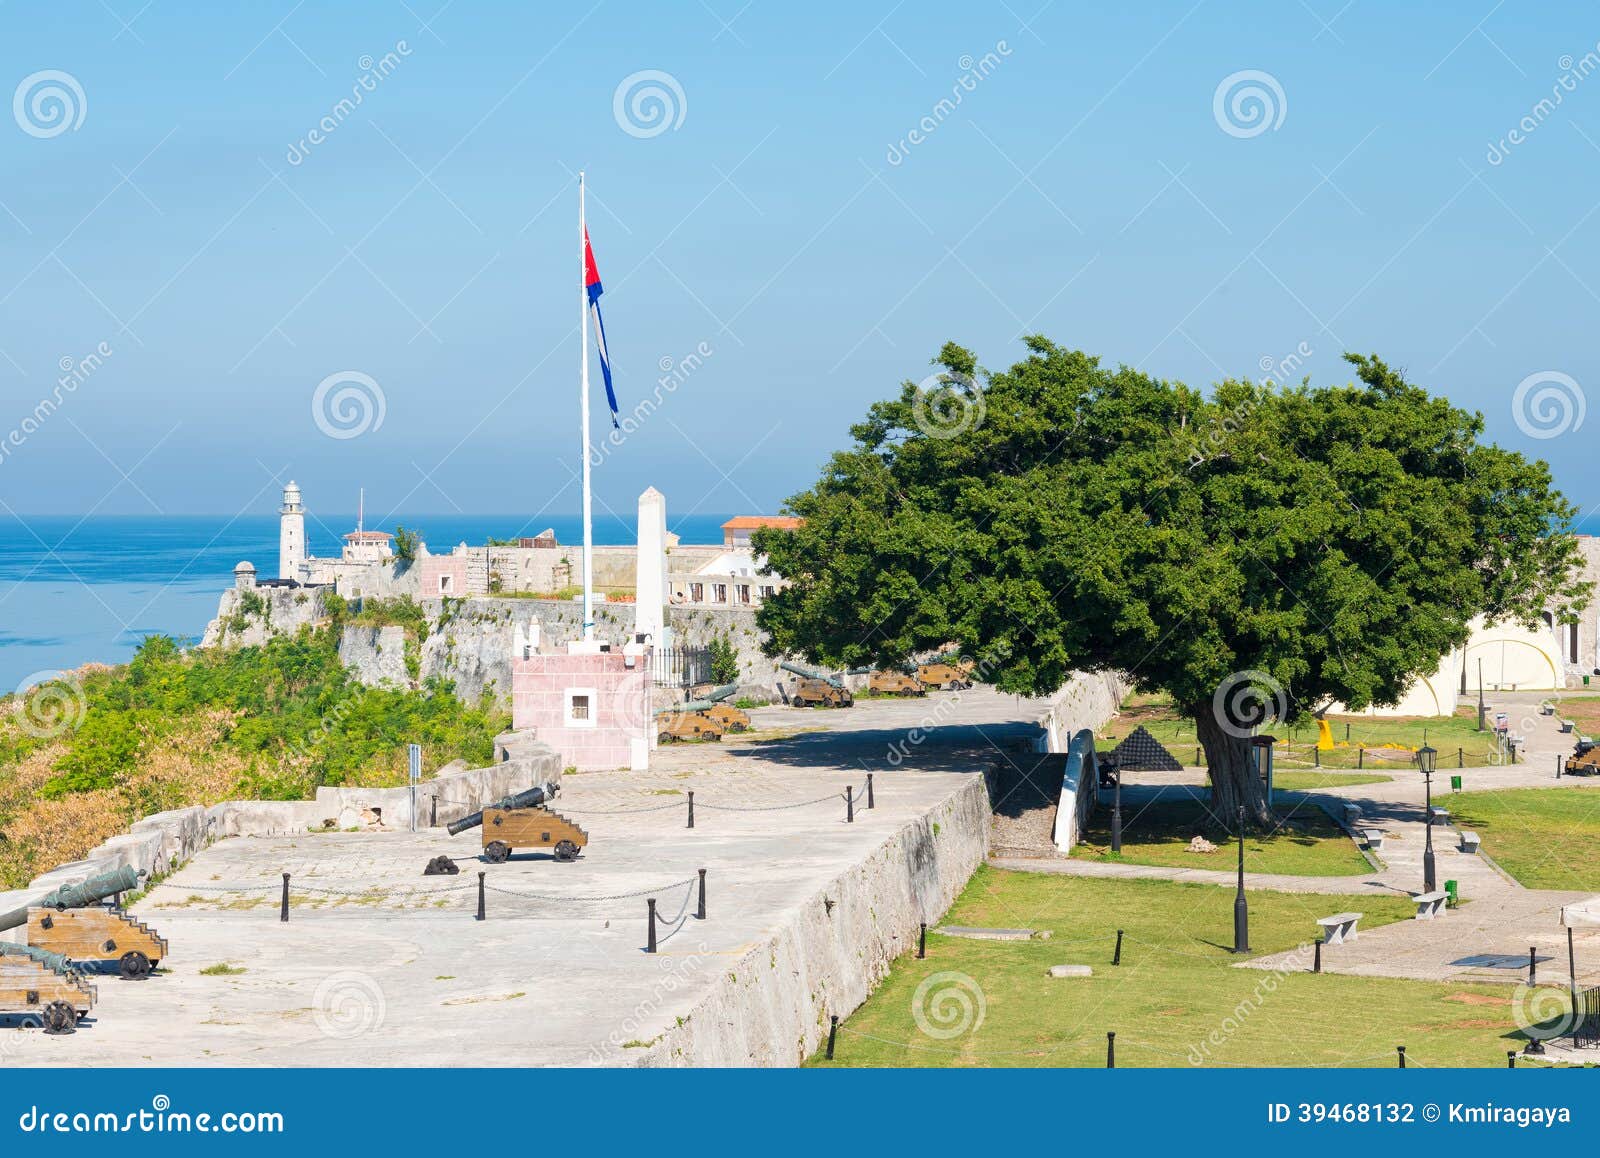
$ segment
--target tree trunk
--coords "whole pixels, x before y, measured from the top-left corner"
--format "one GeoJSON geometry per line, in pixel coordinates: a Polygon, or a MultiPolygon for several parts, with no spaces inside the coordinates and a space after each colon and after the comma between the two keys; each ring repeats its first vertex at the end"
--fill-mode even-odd
{"type": "Polygon", "coordinates": [[[1268,829],[1275,822],[1266,801],[1266,786],[1259,773],[1255,749],[1249,736],[1238,736],[1216,719],[1210,702],[1187,710],[1196,723],[1198,737],[1206,755],[1208,774],[1212,789],[1212,806],[1216,817],[1231,828],[1237,825],[1239,806],[1244,806],[1247,825],[1268,829]]]}

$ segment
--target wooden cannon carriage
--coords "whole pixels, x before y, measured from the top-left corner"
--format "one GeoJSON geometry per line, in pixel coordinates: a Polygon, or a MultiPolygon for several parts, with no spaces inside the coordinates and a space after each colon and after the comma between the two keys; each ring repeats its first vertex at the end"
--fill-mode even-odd
{"type": "Polygon", "coordinates": [[[492,863],[503,863],[515,850],[545,848],[551,849],[555,861],[568,862],[576,860],[580,850],[589,842],[587,833],[569,820],[543,807],[506,809],[492,808],[485,810],[482,827],[484,858],[492,863]]]}
{"type": "Polygon", "coordinates": [[[95,988],[81,977],[67,969],[54,967],[28,957],[0,951],[0,1017],[17,1018],[19,1026],[37,1026],[52,1034],[71,1033],[94,1005],[95,988]]]}
{"type": "Polygon", "coordinates": [[[116,962],[122,978],[132,980],[146,979],[167,953],[167,941],[136,917],[99,906],[60,910],[46,906],[30,907],[28,912],[27,939],[30,946],[58,953],[78,963],[93,961],[116,962]]]}

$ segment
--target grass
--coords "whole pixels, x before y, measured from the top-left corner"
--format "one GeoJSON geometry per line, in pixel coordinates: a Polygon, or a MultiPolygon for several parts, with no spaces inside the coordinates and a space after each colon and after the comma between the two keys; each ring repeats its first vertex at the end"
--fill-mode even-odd
{"type": "MultiPolygon", "coordinates": [[[[1174,867],[1230,870],[1235,867],[1237,854],[1227,827],[1210,814],[1204,801],[1184,800],[1123,807],[1123,839],[1120,857],[1110,853],[1110,809],[1097,808],[1080,843],[1072,849],[1072,858],[1174,867]],[[1188,844],[1195,835],[1202,835],[1219,847],[1214,853],[1188,852],[1188,844]]],[[[1246,867],[1248,872],[1319,876],[1342,876],[1368,872],[1371,868],[1354,844],[1320,808],[1307,804],[1286,817],[1284,826],[1272,835],[1248,834],[1245,841],[1246,867]]]]}
{"type": "Polygon", "coordinates": [[[226,962],[221,962],[203,968],[199,971],[202,976],[235,976],[247,972],[246,967],[234,965],[226,962]]]}
{"type": "MultiPolygon", "coordinates": [[[[1314,768],[1402,773],[1413,768],[1408,760],[1386,760],[1371,754],[1369,750],[1390,745],[1415,748],[1426,742],[1439,751],[1439,768],[1484,767],[1500,762],[1491,732],[1476,732],[1476,708],[1460,708],[1452,717],[1413,717],[1327,716],[1335,744],[1348,743],[1345,747],[1316,751],[1318,732],[1315,719],[1308,718],[1293,726],[1274,726],[1272,731],[1279,741],[1274,753],[1276,783],[1282,783],[1282,775],[1293,771],[1314,768]]],[[[1141,724],[1184,765],[1204,764],[1193,720],[1179,715],[1164,696],[1141,695],[1128,698],[1117,716],[1097,734],[1097,746],[1105,743],[1109,735],[1122,740],[1141,724]]],[[[1600,698],[1596,699],[1596,730],[1600,732],[1600,698]]],[[[1576,706],[1577,701],[1563,701],[1562,710],[1576,706]]]]}
{"type": "Polygon", "coordinates": [[[1273,782],[1275,790],[1290,791],[1315,791],[1341,787],[1386,782],[1394,778],[1388,775],[1360,772],[1284,771],[1274,767],[1273,782]]]}
{"type": "MultiPolygon", "coordinates": [[[[1505,1066],[1505,1051],[1525,1044],[1514,1022],[1511,986],[1446,984],[1231,967],[1232,890],[1156,881],[1117,881],[1008,872],[982,867],[946,918],[952,924],[1046,928],[1052,941],[986,942],[929,936],[926,960],[903,955],[875,994],[841,1026],[834,1062],[813,1055],[812,1066],[1103,1066],[1107,1031],[1115,1031],[1118,1067],[1257,1066],[1394,1066],[1396,1045],[1405,1043],[1414,1062],[1430,1066],[1505,1066]],[[922,1020],[941,1034],[960,1027],[963,995],[972,1011],[966,1032],[939,1038],[920,1032],[914,1006],[925,981],[922,1020]],[[1051,979],[1047,967],[1063,963],[1090,964],[1095,974],[1089,979],[1051,979]],[[1120,968],[1110,963],[1117,928],[1127,931],[1120,968]]],[[[1250,895],[1250,942],[1258,954],[1293,949],[1317,935],[1316,917],[1353,906],[1364,912],[1363,928],[1409,919],[1415,907],[1406,898],[1341,897],[1255,892],[1250,895]]]]}
{"type": "Polygon", "coordinates": [[[1562,787],[1513,789],[1450,794],[1435,801],[1451,812],[1454,826],[1478,832],[1484,851],[1527,888],[1600,891],[1600,785],[1579,787],[1579,781],[1564,781],[1562,787]]]}

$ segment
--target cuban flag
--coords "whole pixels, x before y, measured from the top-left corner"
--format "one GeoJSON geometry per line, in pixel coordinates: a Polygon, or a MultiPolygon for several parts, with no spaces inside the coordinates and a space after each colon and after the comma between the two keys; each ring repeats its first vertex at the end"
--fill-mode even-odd
{"type": "Polygon", "coordinates": [[[615,395],[606,339],[599,303],[603,290],[586,227],[584,233],[585,265],[585,284],[597,341],[598,353],[614,428],[618,428],[618,405],[615,395]]]}

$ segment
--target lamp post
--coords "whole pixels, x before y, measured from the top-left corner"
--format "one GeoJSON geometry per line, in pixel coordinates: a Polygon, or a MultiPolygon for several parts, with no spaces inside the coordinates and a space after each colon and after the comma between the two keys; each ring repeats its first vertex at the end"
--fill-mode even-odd
{"type": "Polygon", "coordinates": [[[1238,881],[1234,912],[1234,953],[1249,953],[1248,934],[1248,906],[1245,892],[1244,875],[1244,845],[1245,807],[1241,804],[1238,808],[1238,881]]]}
{"type": "MultiPolygon", "coordinates": [[[[1120,782],[1120,765],[1117,749],[1113,746],[1108,757],[1108,766],[1113,779],[1113,809],[1111,821],[1111,849],[1114,854],[1120,854],[1122,846],[1122,820],[1120,782]]],[[[1107,736],[1108,743],[1115,737],[1107,736]]]]}
{"type": "Polygon", "coordinates": [[[1431,796],[1431,777],[1436,767],[1437,750],[1425,744],[1417,753],[1419,766],[1425,780],[1425,848],[1423,865],[1424,869],[1424,892],[1430,893],[1434,891],[1436,886],[1435,859],[1431,837],[1432,819],[1431,796]]]}

